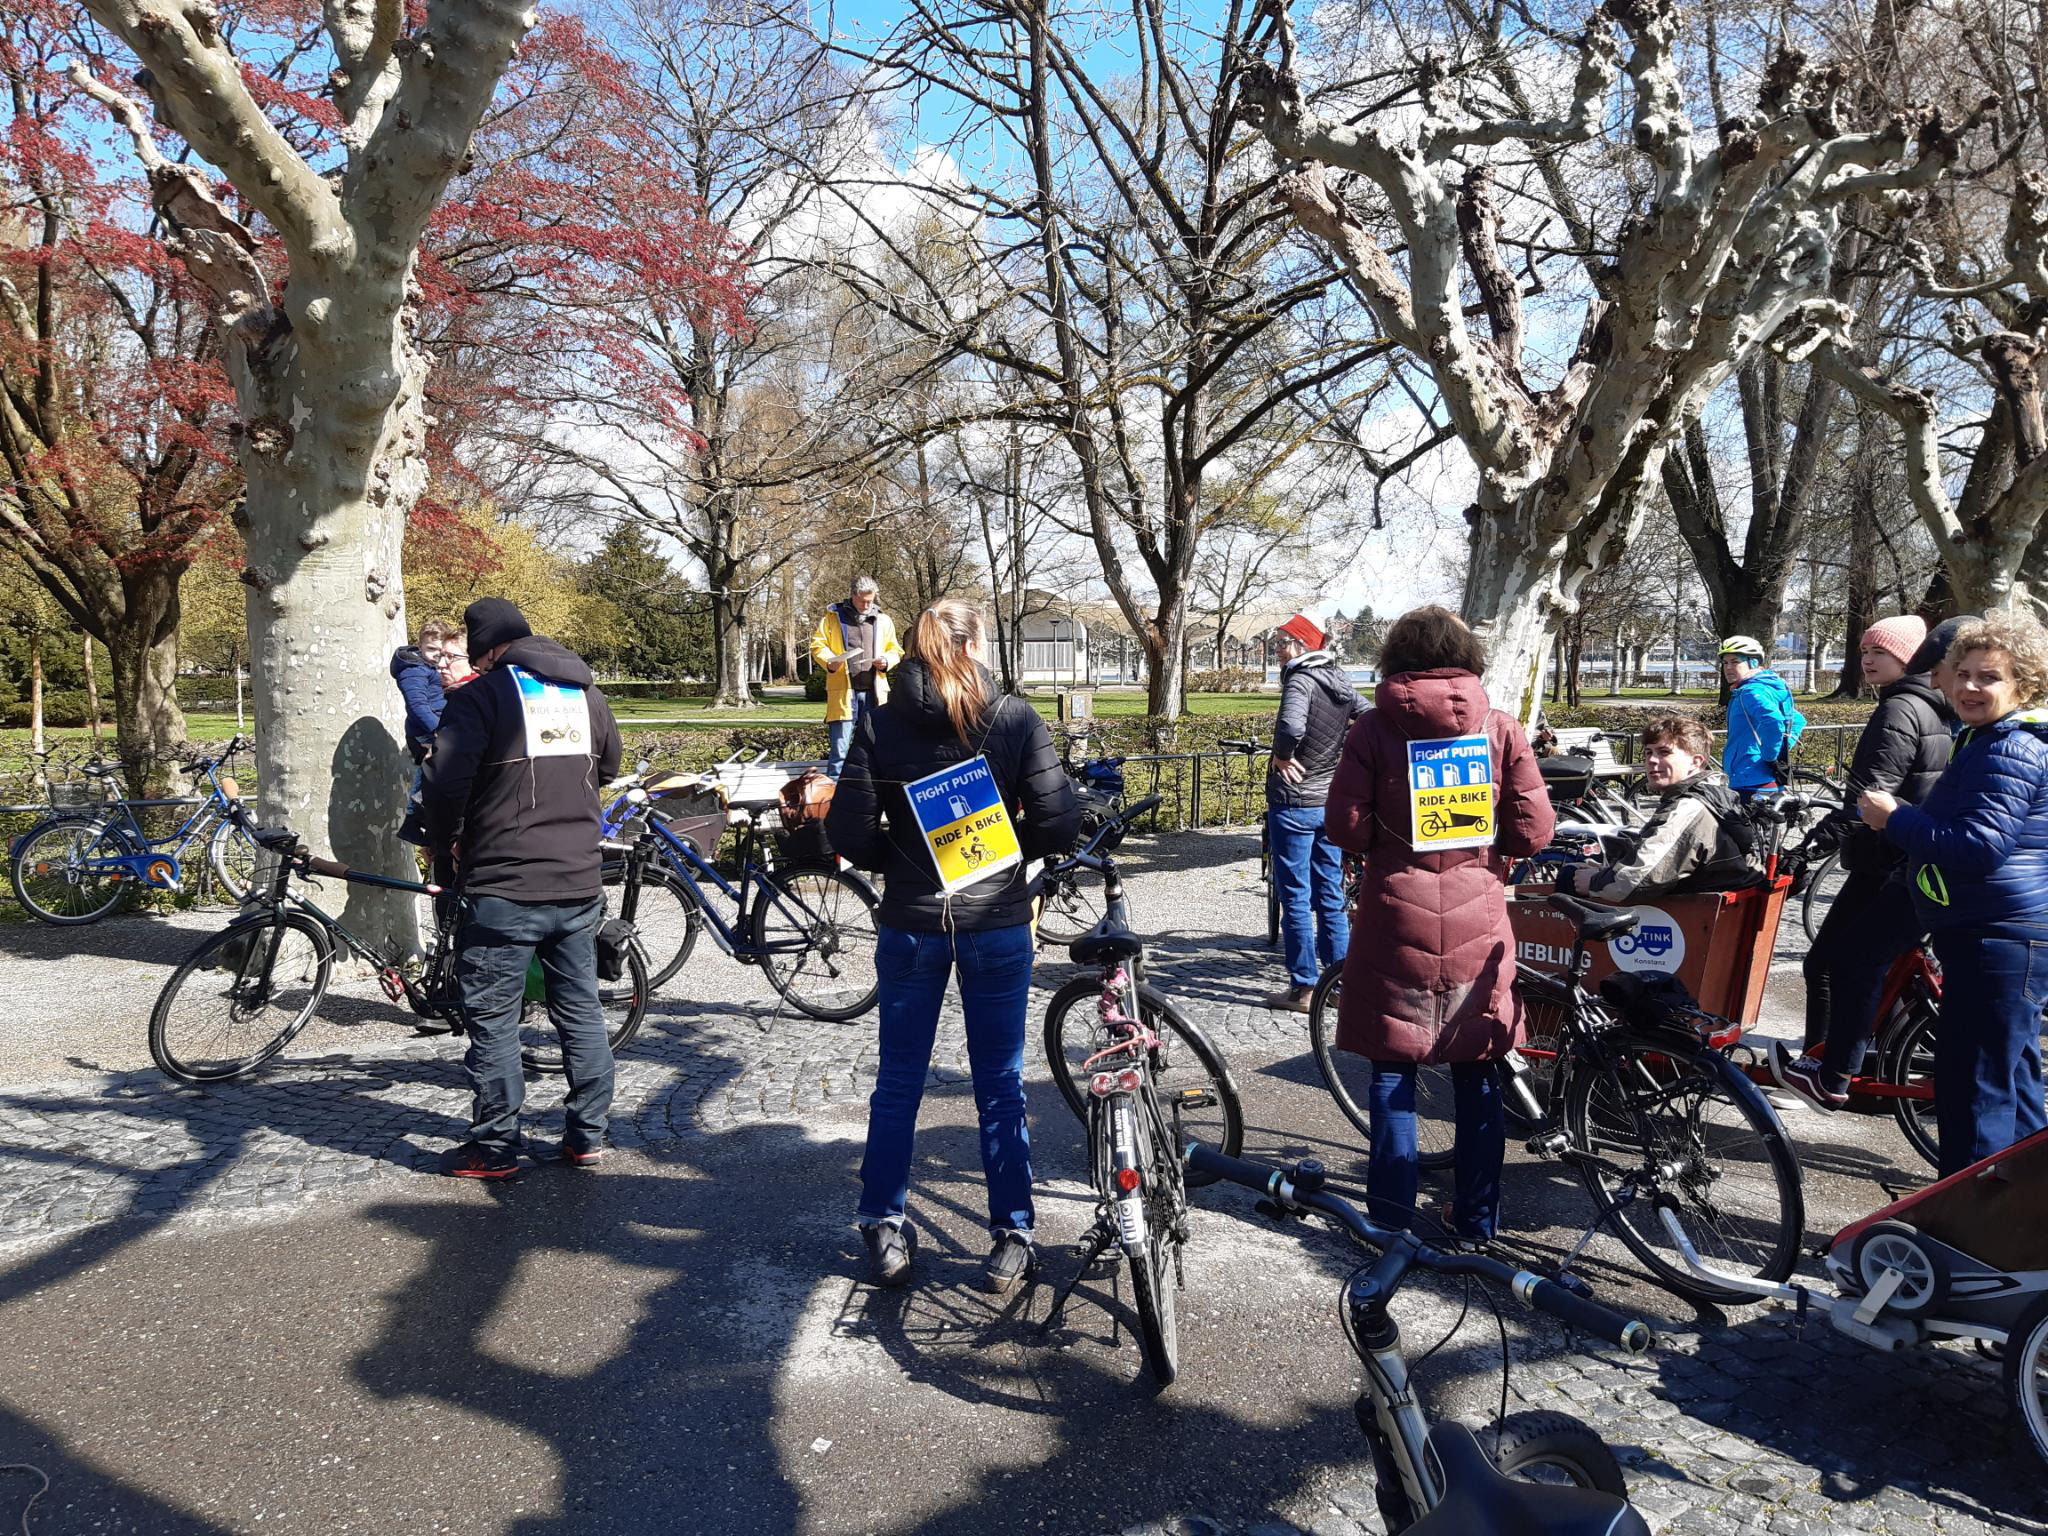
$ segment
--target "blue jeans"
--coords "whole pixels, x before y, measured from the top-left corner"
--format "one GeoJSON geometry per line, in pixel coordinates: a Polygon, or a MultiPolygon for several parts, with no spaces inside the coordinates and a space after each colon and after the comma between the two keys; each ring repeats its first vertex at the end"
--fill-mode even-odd
{"type": "Polygon", "coordinates": [[[1031,1232],[1035,1223],[1022,1068],[1033,946],[1030,924],[986,930],[936,934],[880,927],[876,952],[879,986],[880,1052],[861,1173],[862,1191],[858,1212],[861,1223],[900,1222],[905,1211],[917,1118],[930,1066],[939,1015],[949,976],[957,969],[979,1128],[991,1232],[1031,1232]]]}
{"type": "Polygon", "coordinates": [[[850,715],[845,721],[827,721],[828,739],[828,756],[825,773],[835,780],[839,776],[851,746],[854,732],[866,703],[866,696],[856,689],[849,694],[850,715]]]}
{"type": "MultiPolygon", "coordinates": [[[[1499,1063],[1454,1063],[1450,1068],[1454,1092],[1456,1121],[1452,1226],[1457,1236],[1480,1239],[1493,1237],[1497,1224],[1505,1146],[1505,1124],[1499,1063]]],[[[1416,1094],[1417,1067],[1410,1063],[1373,1063],[1370,1114],[1369,1216],[1385,1225],[1405,1230],[1413,1218],[1418,1184],[1416,1094]]]]}
{"type": "Polygon", "coordinates": [[[1292,985],[1312,988],[1325,968],[1343,961],[1348,950],[1349,920],[1344,904],[1342,851],[1324,836],[1324,807],[1274,808],[1267,813],[1272,875],[1279,893],[1284,957],[1292,985]]]}
{"type": "Polygon", "coordinates": [[[2048,1126],[2048,1114],[2044,1114],[2041,1045],[2042,1012],[2048,1001],[2048,924],[2014,924],[2001,927],[1936,931],[1932,943],[1942,966],[1943,993],[1935,1046],[1935,1106],[1940,1148],[1940,1172],[1944,1177],[1993,1155],[2048,1126]]]}
{"type": "Polygon", "coordinates": [[[474,1096],[470,1137],[478,1142],[514,1149],[519,1143],[519,1115],[525,1091],[519,1035],[529,960],[537,956],[546,981],[548,1006],[561,1041],[568,1084],[566,1145],[582,1150],[596,1146],[605,1131],[614,1091],[615,1066],[599,998],[594,941],[604,908],[601,897],[566,903],[527,903],[487,895],[477,897],[459,937],[456,985],[470,1040],[464,1062],[474,1096]]]}

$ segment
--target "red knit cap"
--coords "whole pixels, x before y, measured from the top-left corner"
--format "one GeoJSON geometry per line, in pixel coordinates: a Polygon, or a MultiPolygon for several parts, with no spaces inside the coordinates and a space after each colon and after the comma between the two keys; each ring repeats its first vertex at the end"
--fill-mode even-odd
{"type": "Polygon", "coordinates": [[[1293,637],[1311,651],[1321,650],[1325,642],[1325,633],[1319,615],[1304,611],[1295,614],[1277,628],[1277,632],[1293,637]]]}
{"type": "Polygon", "coordinates": [[[1861,638],[1861,646],[1882,650],[1904,664],[1909,663],[1927,636],[1927,626],[1924,620],[1914,614],[1884,618],[1868,627],[1861,638]]]}

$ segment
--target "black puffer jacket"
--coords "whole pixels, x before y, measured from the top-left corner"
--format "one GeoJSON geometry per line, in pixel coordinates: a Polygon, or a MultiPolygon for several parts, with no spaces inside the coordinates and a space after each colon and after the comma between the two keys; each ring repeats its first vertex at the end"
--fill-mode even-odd
{"type": "Polygon", "coordinates": [[[827,818],[827,835],[834,850],[856,866],[883,874],[883,897],[878,915],[881,924],[909,931],[986,930],[1028,923],[1037,884],[1034,862],[1071,847],[1080,827],[1080,812],[1043,720],[1023,701],[1001,695],[993,678],[984,672],[987,695],[995,702],[965,743],[956,734],[931,675],[922,662],[912,658],[892,673],[889,702],[862,712],[827,818]],[[985,755],[1016,828],[1025,864],[954,894],[949,917],[928,849],[922,841],[902,786],[978,754],[985,755]]]}
{"type": "MultiPolygon", "coordinates": [[[[1878,705],[1859,738],[1848,775],[1849,815],[1862,791],[1873,788],[1888,791],[1905,804],[1922,804],[1951,759],[1953,711],[1925,673],[1909,675],[1879,691],[1878,705]]],[[[1905,856],[1873,829],[1844,817],[1837,821],[1843,868],[1852,872],[1882,873],[1902,864],[1905,856]]]]}
{"type": "Polygon", "coordinates": [[[612,715],[586,664],[554,640],[531,636],[514,641],[490,671],[450,693],[423,776],[422,811],[430,847],[444,851],[460,832],[462,874],[468,892],[530,902],[573,902],[601,894],[598,785],[618,773],[622,742],[612,715]]]}
{"type": "Polygon", "coordinates": [[[1326,651],[1312,651],[1282,669],[1280,707],[1273,735],[1273,760],[1294,759],[1304,771],[1300,781],[1290,782],[1270,768],[1265,789],[1270,809],[1324,807],[1335,770],[1341,758],[1352,721],[1369,707],[1347,674],[1326,651]]]}

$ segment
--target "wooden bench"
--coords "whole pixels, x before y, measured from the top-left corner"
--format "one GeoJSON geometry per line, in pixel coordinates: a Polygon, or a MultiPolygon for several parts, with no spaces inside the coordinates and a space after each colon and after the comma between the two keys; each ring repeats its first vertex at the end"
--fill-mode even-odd
{"type": "Polygon", "coordinates": [[[1593,775],[1596,779],[1632,779],[1640,775],[1637,767],[1616,760],[1612,743],[1596,728],[1565,728],[1554,731],[1556,754],[1590,759],[1593,775]]]}

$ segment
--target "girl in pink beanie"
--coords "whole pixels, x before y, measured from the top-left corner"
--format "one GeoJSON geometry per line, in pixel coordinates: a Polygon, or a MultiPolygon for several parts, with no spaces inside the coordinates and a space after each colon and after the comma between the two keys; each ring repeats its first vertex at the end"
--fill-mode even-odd
{"type": "Polygon", "coordinates": [[[1904,666],[1909,663],[1927,637],[1927,626],[1924,620],[1914,614],[1883,618],[1868,627],[1861,638],[1860,647],[1882,651],[1895,658],[1904,666]]]}

